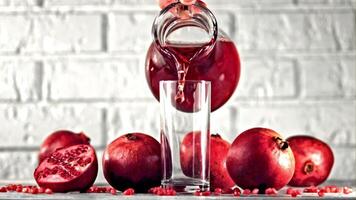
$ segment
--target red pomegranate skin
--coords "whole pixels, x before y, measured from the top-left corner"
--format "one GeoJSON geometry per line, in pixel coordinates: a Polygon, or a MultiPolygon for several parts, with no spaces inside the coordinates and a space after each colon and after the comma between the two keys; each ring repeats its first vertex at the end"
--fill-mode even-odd
{"type": "Polygon", "coordinates": [[[119,137],[107,146],[103,156],[103,168],[104,176],[110,185],[118,190],[123,191],[129,188],[133,188],[137,192],[147,192],[152,187],[160,185],[161,177],[161,162],[160,155],[161,157],[160,143],[151,136],[141,133],[130,133],[119,137]]]}
{"type": "MultiPolygon", "coordinates": [[[[221,138],[221,136],[217,134],[212,134],[207,141],[210,142],[210,160],[209,164],[210,168],[210,189],[212,192],[216,188],[220,188],[224,191],[229,191],[235,184],[229,175],[226,168],[226,158],[230,145],[228,142],[221,138]]],[[[199,131],[189,132],[183,139],[181,146],[181,150],[180,154],[181,160],[181,165],[183,173],[187,176],[200,178],[202,169],[200,164],[201,160],[201,144],[200,139],[201,135],[199,131]],[[198,157],[198,162],[193,162],[193,157],[194,153],[197,159],[198,157]],[[197,163],[194,166],[194,171],[198,173],[192,175],[193,167],[193,163],[197,163]],[[193,140],[195,145],[195,149],[193,146],[193,140]]]]}
{"type": "Polygon", "coordinates": [[[85,191],[92,186],[97,176],[98,170],[98,166],[96,154],[93,146],[80,144],[67,147],[60,149],[54,152],[49,156],[43,160],[35,170],[34,177],[39,186],[45,188],[50,188],[54,192],[58,192],[85,191]]]}
{"type": "Polygon", "coordinates": [[[270,129],[262,128],[252,128],[241,133],[233,142],[229,150],[226,163],[228,171],[231,177],[237,185],[244,189],[251,189],[258,188],[260,192],[264,192],[268,188],[274,188],[278,190],[287,184],[291,179],[293,175],[295,166],[295,162],[293,154],[289,146],[278,133],[270,129]]]}
{"type": "Polygon", "coordinates": [[[289,184],[291,186],[299,187],[316,186],[322,183],[326,180],[330,173],[334,162],[334,158],[332,150],[326,143],[316,138],[310,136],[302,135],[289,137],[287,140],[293,152],[295,159],[295,171],[293,176],[289,184]]]}
{"type": "Polygon", "coordinates": [[[226,168],[226,160],[228,152],[230,147],[230,143],[223,139],[222,138],[221,136],[217,134],[212,134],[210,140],[210,188],[213,192],[216,188],[220,188],[225,192],[229,191],[231,188],[235,186],[234,182],[231,178],[226,168]]]}
{"type": "MultiPolygon", "coordinates": [[[[209,175],[209,165],[208,161],[205,165],[207,167],[205,172],[202,171],[202,161],[201,140],[204,138],[201,138],[201,133],[198,131],[194,131],[187,133],[184,137],[181,143],[180,150],[180,158],[181,166],[183,174],[189,177],[198,178],[204,178],[209,175]]],[[[210,138],[208,135],[205,140],[208,146],[207,151],[205,156],[210,158],[210,149],[209,151],[210,143],[210,138]]]]}
{"type": "Polygon", "coordinates": [[[67,130],[59,130],[52,133],[45,139],[40,148],[39,159],[39,163],[43,160],[57,149],[74,145],[81,144],[89,144],[90,140],[83,132],[77,133],[67,130]]]}

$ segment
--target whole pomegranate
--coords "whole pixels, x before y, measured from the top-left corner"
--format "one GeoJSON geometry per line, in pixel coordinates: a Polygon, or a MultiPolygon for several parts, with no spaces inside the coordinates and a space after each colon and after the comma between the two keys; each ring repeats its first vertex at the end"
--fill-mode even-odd
{"type": "Polygon", "coordinates": [[[319,185],[326,180],[330,173],[334,162],[334,158],[333,153],[331,149],[327,144],[320,140],[316,138],[309,136],[299,135],[301,136],[294,136],[287,139],[288,142],[293,152],[295,159],[295,171],[289,185],[298,187],[315,186],[319,185]]]}
{"type": "Polygon", "coordinates": [[[96,154],[94,148],[89,145],[80,144],[72,146],[63,148],[56,151],[42,161],[39,165],[34,172],[34,177],[39,186],[45,188],[49,188],[56,192],[84,191],[86,191],[94,182],[98,172],[98,166],[96,154]]]}
{"type": "Polygon", "coordinates": [[[211,144],[210,149],[210,186],[212,191],[217,188],[221,188],[222,190],[226,192],[230,190],[235,184],[228,173],[227,169],[226,168],[226,160],[228,152],[230,147],[230,143],[221,138],[222,137],[218,134],[212,134],[210,140],[211,144]]]}
{"type": "Polygon", "coordinates": [[[60,130],[52,133],[45,139],[40,148],[39,158],[39,162],[40,162],[45,158],[48,156],[57,149],[60,148],[66,147],[79,144],[89,144],[90,140],[84,133],[76,133],[66,130],[60,130]]]}
{"type": "Polygon", "coordinates": [[[274,188],[278,190],[287,184],[293,176],[295,166],[295,162],[293,154],[287,142],[283,140],[282,136],[270,129],[262,128],[253,128],[243,132],[234,140],[228,153],[226,164],[228,172],[237,185],[245,189],[249,189],[258,188],[260,192],[264,192],[266,188],[274,188]]]}
{"type": "Polygon", "coordinates": [[[123,191],[129,188],[133,188],[137,192],[147,192],[152,187],[160,185],[161,177],[161,158],[160,143],[150,136],[142,133],[130,133],[119,137],[107,146],[103,156],[103,169],[104,175],[109,184],[119,190],[123,191]]]}
{"type": "MultiPolygon", "coordinates": [[[[209,142],[210,140],[210,188],[212,191],[216,188],[220,188],[224,191],[228,192],[227,191],[232,188],[235,184],[229,175],[226,168],[226,158],[230,145],[228,142],[221,138],[220,134],[214,134],[206,141],[209,142]]],[[[201,152],[201,132],[188,132],[183,139],[181,146],[181,153],[180,151],[181,163],[182,169],[184,174],[191,177],[196,177],[192,174],[193,170],[193,163],[195,163],[194,170],[197,174],[201,173],[201,163],[200,165],[202,155],[201,152]],[[194,161],[193,155],[198,158],[198,162],[194,161]]]]}

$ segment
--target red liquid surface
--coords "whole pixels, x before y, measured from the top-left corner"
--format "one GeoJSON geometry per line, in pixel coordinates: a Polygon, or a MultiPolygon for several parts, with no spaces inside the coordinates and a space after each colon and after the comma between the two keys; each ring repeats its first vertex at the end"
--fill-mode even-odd
{"type": "MultiPolygon", "coordinates": [[[[150,88],[155,97],[159,100],[159,81],[164,80],[178,80],[184,87],[184,80],[202,80],[211,81],[211,110],[214,111],[223,105],[232,95],[237,86],[240,75],[240,59],[236,48],[233,42],[223,39],[218,39],[215,44],[214,48],[206,55],[205,52],[207,46],[166,46],[165,51],[154,42],[151,45],[148,51],[146,61],[146,77],[150,88]],[[173,54],[180,64],[178,68],[174,59],[171,55],[173,54]],[[168,50],[170,54],[165,53],[168,50]]],[[[185,87],[184,90],[183,100],[179,94],[177,94],[177,101],[181,106],[180,110],[191,112],[193,100],[192,97],[191,90],[185,87]]]]}

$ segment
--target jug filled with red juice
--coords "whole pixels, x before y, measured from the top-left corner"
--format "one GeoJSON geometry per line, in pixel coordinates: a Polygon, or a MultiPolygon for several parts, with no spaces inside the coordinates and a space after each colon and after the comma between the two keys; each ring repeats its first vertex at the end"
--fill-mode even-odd
{"type": "Polygon", "coordinates": [[[155,97],[159,100],[159,81],[164,80],[178,80],[176,99],[177,105],[182,104],[180,111],[190,112],[189,103],[195,88],[185,88],[183,83],[187,80],[203,80],[211,82],[211,110],[214,111],[226,103],[236,89],[240,75],[240,61],[238,52],[233,42],[229,39],[225,33],[218,29],[218,27],[215,16],[205,6],[198,3],[187,6],[178,2],[170,5],[161,11],[154,21],[152,29],[154,39],[148,50],[146,60],[146,77],[150,88],[155,97]]]}

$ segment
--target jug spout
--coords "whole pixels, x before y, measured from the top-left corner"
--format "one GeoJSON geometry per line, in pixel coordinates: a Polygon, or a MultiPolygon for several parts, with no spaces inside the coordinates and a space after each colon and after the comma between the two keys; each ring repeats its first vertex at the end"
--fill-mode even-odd
{"type": "Polygon", "coordinates": [[[180,62],[188,62],[198,57],[209,54],[209,53],[214,46],[218,35],[218,28],[215,16],[214,16],[210,10],[198,3],[191,5],[184,5],[178,2],[171,4],[161,11],[159,15],[155,19],[152,30],[154,40],[164,53],[174,58],[175,61],[180,62]],[[190,51],[185,51],[181,49],[187,49],[188,46],[190,51]]]}

